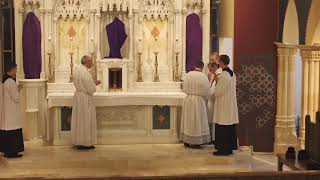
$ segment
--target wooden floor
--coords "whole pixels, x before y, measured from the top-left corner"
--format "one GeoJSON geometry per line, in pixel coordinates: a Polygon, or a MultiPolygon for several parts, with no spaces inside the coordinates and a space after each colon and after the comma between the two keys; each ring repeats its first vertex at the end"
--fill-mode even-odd
{"type": "Polygon", "coordinates": [[[128,176],[132,177],[137,176],[165,176],[197,174],[231,172],[249,172],[276,171],[276,157],[272,155],[251,155],[250,151],[238,151],[233,156],[225,157],[217,157],[212,155],[213,146],[207,146],[200,150],[185,149],[181,144],[173,145],[120,145],[98,146],[96,150],[92,151],[78,151],[71,148],[72,147],[43,146],[38,143],[26,143],[26,150],[22,159],[8,160],[4,158],[0,155],[0,178],[13,178],[38,177],[55,178],[100,177],[128,176]]]}

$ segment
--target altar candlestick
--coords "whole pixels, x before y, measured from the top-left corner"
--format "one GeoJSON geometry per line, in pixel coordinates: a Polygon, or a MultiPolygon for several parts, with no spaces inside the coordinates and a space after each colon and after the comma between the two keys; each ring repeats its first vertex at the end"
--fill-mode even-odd
{"type": "Polygon", "coordinates": [[[175,53],[179,53],[180,51],[179,44],[179,40],[180,39],[176,38],[175,43],[175,53]]]}
{"type": "Polygon", "coordinates": [[[158,37],[155,37],[154,48],[155,48],[155,52],[157,52],[158,54],[160,47],[159,46],[159,42],[158,37]]]}
{"type": "Polygon", "coordinates": [[[48,57],[48,74],[49,72],[48,82],[50,83],[54,82],[54,67],[51,61],[52,61],[51,58],[52,53],[53,49],[52,46],[51,37],[49,37],[48,40],[48,47],[47,51],[48,57]]]}
{"type": "Polygon", "coordinates": [[[142,60],[141,59],[142,53],[139,52],[138,54],[139,58],[138,61],[137,76],[137,82],[143,82],[142,73],[142,61],[141,63],[142,60]]]}
{"type": "Polygon", "coordinates": [[[89,52],[91,55],[95,54],[95,45],[93,37],[90,39],[89,48],[89,52]]]}
{"type": "Polygon", "coordinates": [[[47,52],[48,54],[52,54],[53,48],[52,49],[52,44],[51,37],[49,37],[48,40],[48,47],[47,52]]]}
{"type": "Polygon", "coordinates": [[[142,55],[143,49],[142,40],[143,39],[139,38],[138,43],[138,53],[141,53],[142,55]]]}
{"type": "Polygon", "coordinates": [[[159,52],[154,52],[155,56],[155,69],[154,82],[160,82],[159,78],[158,67],[158,56],[159,52]]]}
{"type": "Polygon", "coordinates": [[[70,52],[68,53],[73,53],[73,37],[70,37],[70,50],[69,48],[70,52]]]}
{"type": "Polygon", "coordinates": [[[176,38],[175,43],[175,53],[176,57],[175,68],[174,78],[176,82],[182,81],[181,80],[179,70],[179,55],[180,51],[179,44],[179,40],[180,39],[176,38]]]}
{"type": "Polygon", "coordinates": [[[70,55],[70,78],[69,82],[72,83],[73,81],[73,65],[74,67],[73,60],[73,54],[75,53],[71,52],[69,53],[70,55]]]}
{"type": "Polygon", "coordinates": [[[92,71],[92,75],[94,80],[97,80],[97,73],[96,58],[94,56],[96,52],[96,48],[93,37],[91,37],[89,45],[89,52],[92,57],[93,61],[92,71]]]}

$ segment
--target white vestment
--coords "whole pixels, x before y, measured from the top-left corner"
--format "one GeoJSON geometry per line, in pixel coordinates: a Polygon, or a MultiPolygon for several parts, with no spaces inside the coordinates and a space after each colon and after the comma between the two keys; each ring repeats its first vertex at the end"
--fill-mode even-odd
{"type": "Polygon", "coordinates": [[[183,90],[187,95],[184,100],[182,110],[180,137],[181,141],[190,145],[199,145],[211,142],[208,120],[207,115],[207,106],[206,101],[210,94],[210,87],[208,79],[204,73],[196,71],[192,71],[187,74],[183,83],[183,90]]]}
{"type": "Polygon", "coordinates": [[[73,145],[91,146],[97,143],[97,128],[96,111],[93,94],[96,90],[96,86],[92,77],[90,73],[86,67],[82,65],[75,68],[74,79],[74,84],[76,91],[73,99],[72,120],[71,126],[72,136],[72,141],[73,145]]]}
{"type": "Polygon", "coordinates": [[[20,95],[17,84],[12,78],[8,78],[2,85],[1,92],[2,90],[1,95],[3,98],[3,102],[2,106],[3,112],[1,113],[3,118],[2,117],[2,121],[0,121],[0,129],[3,130],[7,131],[21,129],[22,127],[22,123],[20,107],[20,95]]]}
{"type": "MultiPolygon", "coordinates": [[[[215,128],[213,118],[214,109],[215,97],[214,93],[215,91],[216,81],[212,79],[211,81],[210,79],[210,86],[211,84],[210,93],[210,97],[207,104],[208,113],[208,117],[209,125],[211,129],[211,137],[214,142],[215,138],[215,128]]],[[[222,69],[220,68],[215,72],[218,76],[219,77],[222,72],[222,69]]]]}
{"type": "Polygon", "coordinates": [[[220,76],[215,88],[215,101],[213,117],[213,122],[218,124],[221,125],[233,125],[239,123],[238,109],[237,105],[236,88],[236,77],[234,73],[232,77],[231,77],[229,73],[227,71],[223,71],[220,76]]]}

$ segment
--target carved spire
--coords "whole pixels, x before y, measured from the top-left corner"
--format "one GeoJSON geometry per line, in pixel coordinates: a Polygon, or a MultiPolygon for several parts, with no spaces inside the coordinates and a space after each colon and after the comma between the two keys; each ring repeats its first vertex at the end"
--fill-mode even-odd
{"type": "Polygon", "coordinates": [[[170,17],[174,14],[174,6],[171,0],[142,0],[141,4],[140,5],[140,16],[147,19],[159,19],[163,20],[170,17]]]}
{"type": "Polygon", "coordinates": [[[68,18],[72,19],[76,19],[80,20],[81,18],[88,17],[88,10],[90,3],[90,1],[88,0],[59,0],[58,4],[56,7],[55,11],[54,11],[56,19],[57,18],[61,18],[66,19],[68,18]]]}

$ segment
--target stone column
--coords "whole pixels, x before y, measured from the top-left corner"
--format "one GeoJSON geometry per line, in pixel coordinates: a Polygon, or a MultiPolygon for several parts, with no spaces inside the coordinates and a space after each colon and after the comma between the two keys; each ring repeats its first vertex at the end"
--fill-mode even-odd
{"type": "Polygon", "coordinates": [[[134,47],[136,40],[136,38],[134,38],[134,24],[133,7],[133,0],[130,0],[129,3],[129,12],[128,16],[130,25],[129,30],[129,38],[130,42],[129,47],[129,58],[128,71],[129,73],[127,75],[128,81],[128,90],[130,91],[132,88],[132,83],[135,81],[133,80],[134,74],[134,51],[135,51],[134,47]]]}
{"type": "Polygon", "coordinates": [[[302,119],[300,127],[300,132],[299,145],[303,150],[305,146],[305,115],[311,115],[311,121],[315,122],[315,113],[320,110],[319,107],[320,100],[319,99],[319,91],[320,93],[319,84],[319,79],[320,71],[319,73],[320,63],[320,46],[307,46],[301,45],[300,47],[303,64],[303,71],[302,78],[303,76],[302,99],[302,119]]]}
{"type": "Polygon", "coordinates": [[[41,68],[40,79],[46,79],[45,67],[46,61],[45,62],[46,58],[45,60],[46,55],[45,46],[46,38],[46,34],[45,32],[47,31],[45,25],[45,10],[42,6],[39,10],[40,14],[41,28],[42,33],[41,34],[41,68]]]}
{"type": "Polygon", "coordinates": [[[24,120],[24,131],[25,137],[24,135],[25,140],[31,141],[35,141],[40,140],[44,137],[45,137],[46,132],[45,131],[46,124],[45,117],[46,106],[45,105],[46,101],[45,86],[46,80],[42,79],[25,79],[19,81],[23,86],[22,97],[24,97],[22,101],[24,102],[23,106],[24,120]]]}
{"type": "MultiPolygon", "coordinates": [[[[100,62],[102,57],[101,54],[101,22],[101,15],[100,11],[97,11],[95,17],[95,28],[96,44],[96,58],[97,65],[96,63],[97,69],[97,77],[99,80],[103,80],[102,73],[101,63],[100,62]]],[[[105,83],[105,81],[102,82],[105,83]]]]}
{"type": "Polygon", "coordinates": [[[186,25],[187,9],[183,8],[182,13],[182,20],[183,24],[182,31],[182,38],[183,36],[182,41],[183,41],[182,44],[182,77],[183,79],[186,73],[186,25]]]}
{"type": "Polygon", "coordinates": [[[287,45],[279,43],[275,43],[278,47],[278,72],[277,95],[277,111],[275,131],[275,138],[274,153],[285,153],[288,147],[291,146],[295,147],[297,144],[297,137],[295,134],[295,125],[294,102],[294,85],[295,59],[297,52],[297,47],[292,45],[287,45]]]}
{"type": "Polygon", "coordinates": [[[206,0],[204,1],[203,2],[202,17],[202,21],[203,39],[203,46],[202,55],[202,59],[205,65],[205,66],[209,63],[210,45],[210,1],[206,0]]]}
{"type": "Polygon", "coordinates": [[[23,50],[22,43],[22,35],[24,19],[24,14],[25,12],[23,8],[22,7],[15,10],[15,40],[16,58],[16,63],[18,67],[17,78],[18,79],[24,79],[25,77],[23,66],[23,59],[22,48],[23,50]]]}

